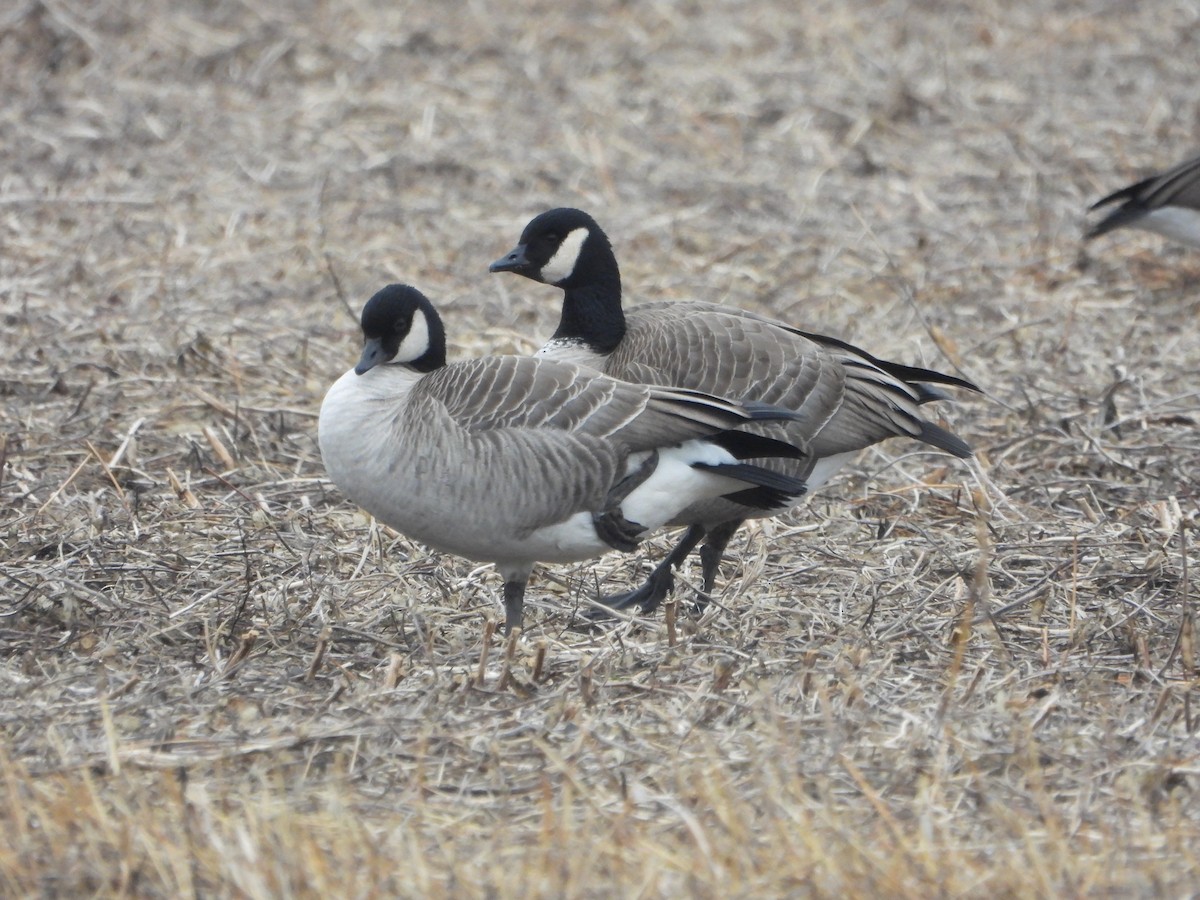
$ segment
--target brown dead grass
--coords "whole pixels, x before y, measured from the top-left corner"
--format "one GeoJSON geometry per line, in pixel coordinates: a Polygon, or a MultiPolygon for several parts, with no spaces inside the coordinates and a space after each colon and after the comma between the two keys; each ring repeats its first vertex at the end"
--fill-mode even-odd
{"type": "Polygon", "coordinates": [[[1101,193],[1194,152],[1200,116],[1194,92],[1200,11],[1186,3],[1127,13],[1125,4],[689,3],[269,4],[38,0],[0,11],[0,308],[6,336],[0,359],[0,894],[181,896],[1192,896],[1200,882],[1198,716],[1194,647],[1200,346],[1199,258],[1149,237],[1120,235],[1080,250],[1081,209],[1101,193]],[[724,571],[716,609],[671,640],[660,617],[589,634],[574,614],[590,594],[630,585],[658,552],[544,571],[532,586],[531,627],[508,661],[498,639],[479,673],[484,617],[496,615],[499,587],[490,569],[430,554],[352,510],[323,479],[313,433],[322,392],[355,355],[354,311],[384,281],[411,280],[443,305],[456,355],[530,349],[553,329],[555,291],[484,273],[534,211],[566,202],[593,210],[616,240],[631,295],[726,299],[860,342],[883,356],[961,369],[990,390],[944,413],[977,448],[997,491],[989,498],[963,466],[898,443],[878,449],[796,515],[746,530],[724,571]]]}

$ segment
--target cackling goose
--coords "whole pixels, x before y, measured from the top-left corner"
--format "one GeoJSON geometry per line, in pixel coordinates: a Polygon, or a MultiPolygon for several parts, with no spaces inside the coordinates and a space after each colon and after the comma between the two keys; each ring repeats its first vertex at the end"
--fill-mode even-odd
{"type": "Polygon", "coordinates": [[[754,510],[787,508],[805,490],[802,478],[741,462],[748,457],[803,456],[803,450],[782,441],[732,429],[748,423],[794,418],[796,413],[757,402],[736,403],[691,390],[635,385],[559,360],[499,355],[446,365],[443,322],[427,298],[413,287],[391,284],[370,298],[360,317],[365,343],[360,362],[329,389],[319,413],[319,444],[326,471],[346,496],[392,528],[437,549],[497,565],[503,577],[507,629],[521,625],[525,586],[534,561],[575,562],[615,549],[630,550],[645,533],[675,519],[688,505],[729,494],[754,510]]]}
{"type": "MultiPolygon", "coordinates": [[[[840,340],[805,332],[744,310],[695,301],[645,303],[623,311],[619,268],[609,240],[593,218],[580,210],[563,208],[545,212],[528,223],[515,249],[489,266],[491,272],[513,272],[563,289],[564,299],[559,327],[538,355],[589,365],[611,376],[640,383],[664,384],[779,405],[796,411],[796,420],[754,429],[809,449],[809,459],[771,461],[766,466],[805,480],[810,492],[825,483],[855,452],[892,436],[911,437],[963,458],[972,455],[966,442],[920,415],[919,405],[948,396],[932,384],[979,390],[966,379],[881,360],[840,340]]],[[[697,502],[671,521],[690,526],[683,539],[637,591],[603,601],[620,609],[635,604],[652,611],[673,587],[673,571],[702,540],[703,596],[708,597],[727,542],[745,519],[774,513],[751,509],[727,498],[697,502]]]]}

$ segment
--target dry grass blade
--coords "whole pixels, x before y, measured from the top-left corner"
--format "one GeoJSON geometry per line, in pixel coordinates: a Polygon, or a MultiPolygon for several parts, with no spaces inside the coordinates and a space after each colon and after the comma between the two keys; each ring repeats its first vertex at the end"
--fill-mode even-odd
{"type": "Polygon", "coordinates": [[[1150,236],[1118,232],[1081,248],[1082,212],[1094,198],[1194,152],[1196,7],[965,2],[950,16],[917,1],[737,4],[511,2],[487,4],[51,2],[1,10],[0,323],[0,894],[7,896],[922,896],[1191,896],[1200,880],[1194,581],[1200,523],[1199,256],[1150,236]],[[324,479],[314,432],[323,390],[355,360],[358,305],[386,281],[411,280],[444,308],[453,357],[535,350],[557,323],[555,290],[484,272],[537,210],[564,203],[594,212],[615,240],[629,300],[695,298],[734,303],[852,341],[887,359],[963,372],[988,395],[926,407],[981,451],[973,469],[900,441],[869,451],[796,513],[741,530],[700,621],[688,616],[702,573],[689,562],[663,618],[625,614],[598,628],[581,619],[596,597],[631,590],[669,545],[656,536],[641,555],[538,570],[529,586],[524,637],[492,649],[498,576],[490,568],[431,553],[351,509],[324,479]]]}

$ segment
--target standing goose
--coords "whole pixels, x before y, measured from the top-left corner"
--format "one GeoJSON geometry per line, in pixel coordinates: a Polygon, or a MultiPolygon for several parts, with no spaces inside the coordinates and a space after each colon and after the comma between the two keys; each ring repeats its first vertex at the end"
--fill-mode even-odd
{"type": "MultiPolygon", "coordinates": [[[[559,327],[538,355],[592,366],[611,376],[640,383],[666,384],[728,396],[743,397],[793,409],[795,420],[754,429],[809,449],[809,458],[768,462],[770,468],[805,480],[810,492],[825,483],[855,452],[892,436],[911,437],[966,459],[971,449],[958,437],[920,416],[919,405],[947,397],[933,383],[978,390],[971,382],[938,372],[884,361],[839,340],[801,331],[748,311],[696,301],[645,303],[623,311],[619,267],[607,236],[590,216],[577,209],[559,208],[538,215],[525,228],[515,249],[489,266],[491,272],[513,272],[565,291],[559,327]]],[[[726,498],[695,503],[671,522],[690,526],[681,541],[638,590],[603,601],[620,609],[636,604],[651,612],[673,587],[673,571],[702,540],[703,597],[709,595],[727,543],[744,520],[778,512],[748,507],[726,498]]]]}
{"type": "Polygon", "coordinates": [[[1200,156],[1186,161],[1164,173],[1150,177],[1121,189],[1099,200],[1090,207],[1089,212],[1122,200],[1121,204],[1086,232],[1085,239],[1091,239],[1121,227],[1130,227],[1154,232],[1181,243],[1200,248],[1200,156]]]}
{"type": "Polygon", "coordinates": [[[803,480],[740,461],[749,457],[804,455],[799,447],[732,428],[749,423],[790,418],[795,414],[757,402],[735,403],[694,391],[629,384],[565,362],[517,356],[488,357],[446,365],[444,325],[428,299],[413,287],[392,284],[372,296],[361,313],[364,347],[359,363],[330,387],[321,407],[318,439],[327,474],[350,499],[396,530],[437,549],[497,565],[503,577],[507,630],[521,625],[525,585],[535,561],[566,562],[594,557],[613,549],[630,550],[645,533],[677,517],[690,504],[729,494],[756,509],[784,509],[805,490],[803,480]]]}

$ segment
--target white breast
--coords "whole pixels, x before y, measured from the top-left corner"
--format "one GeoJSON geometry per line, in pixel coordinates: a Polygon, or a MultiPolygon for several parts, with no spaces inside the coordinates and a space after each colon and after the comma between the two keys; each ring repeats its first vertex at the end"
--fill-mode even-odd
{"type": "Polygon", "coordinates": [[[585,343],[577,339],[552,339],[536,352],[536,356],[585,366],[602,372],[605,357],[591,348],[585,343]]]}
{"type": "Polygon", "coordinates": [[[349,370],[332,385],[322,403],[318,427],[318,438],[323,462],[328,475],[350,499],[374,512],[363,499],[373,499],[377,488],[393,478],[398,448],[388,446],[391,433],[385,424],[403,412],[409,392],[419,379],[419,374],[406,367],[379,366],[361,375],[349,370]]]}

